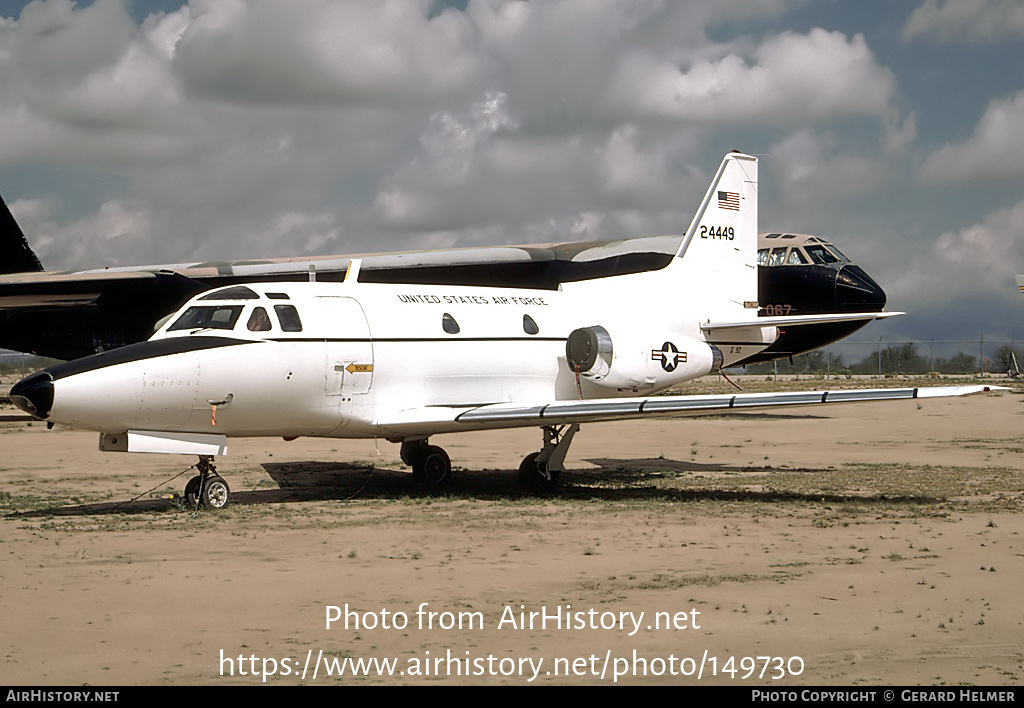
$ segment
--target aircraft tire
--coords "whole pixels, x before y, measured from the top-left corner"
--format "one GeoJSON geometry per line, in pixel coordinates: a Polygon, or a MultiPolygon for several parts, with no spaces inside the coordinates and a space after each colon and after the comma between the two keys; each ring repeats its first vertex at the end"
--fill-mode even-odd
{"type": "Polygon", "coordinates": [[[184,492],[184,499],[187,506],[193,509],[197,508],[199,503],[199,490],[201,483],[201,477],[198,475],[190,479],[188,483],[186,484],[184,492]]]}
{"type": "Polygon", "coordinates": [[[550,471],[550,480],[543,475],[544,470],[542,466],[546,463],[538,463],[537,458],[540,454],[535,452],[527,456],[520,465],[517,475],[518,482],[521,487],[535,494],[544,494],[554,491],[558,485],[559,471],[550,471]]]}
{"type": "Polygon", "coordinates": [[[451,479],[452,473],[450,459],[446,452],[439,446],[428,446],[425,453],[413,466],[414,477],[430,485],[437,487],[444,487],[451,479]]]}
{"type": "Polygon", "coordinates": [[[230,497],[230,490],[225,480],[219,476],[215,475],[208,478],[202,490],[202,505],[208,509],[223,509],[228,505],[230,497]]]}

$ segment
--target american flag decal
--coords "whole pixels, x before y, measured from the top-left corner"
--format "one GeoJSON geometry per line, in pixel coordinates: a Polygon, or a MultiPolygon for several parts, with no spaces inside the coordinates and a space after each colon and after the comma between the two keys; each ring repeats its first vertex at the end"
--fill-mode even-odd
{"type": "Polygon", "coordinates": [[[718,204],[719,208],[728,209],[738,211],[740,207],[739,193],[718,191],[718,204]]]}

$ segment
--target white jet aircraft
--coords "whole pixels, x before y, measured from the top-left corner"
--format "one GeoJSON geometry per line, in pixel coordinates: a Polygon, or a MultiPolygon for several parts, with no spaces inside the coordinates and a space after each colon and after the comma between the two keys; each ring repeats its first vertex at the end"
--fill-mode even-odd
{"type": "Polygon", "coordinates": [[[42,420],[99,431],[102,450],[196,454],[200,473],[185,487],[188,501],[215,508],[228,504],[229,488],[212,466],[212,456],[225,454],[227,438],[252,436],[379,438],[401,443],[401,456],[419,478],[438,486],[450,480],[451,462],[443,449],[427,442],[435,434],[485,429],[536,426],[543,430],[543,447],[523,460],[519,473],[524,485],[541,490],[555,485],[571,441],[581,423],[673,414],[698,414],[763,407],[961,395],[989,389],[981,386],[692,396],[654,396],[667,388],[729,366],[769,347],[785,326],[874,319],[897,313],[757,317],[757,158],[733,152],[725,157],[674,258],[661,270],[564,283],[558,291],[495,287],[358,283],[359,260],[352,260],[344,282],[256,283],[229,286],[198,295],[165,321],[150,340],[55,366],[20,381],[11,391],[12,402],[42,420]]]}

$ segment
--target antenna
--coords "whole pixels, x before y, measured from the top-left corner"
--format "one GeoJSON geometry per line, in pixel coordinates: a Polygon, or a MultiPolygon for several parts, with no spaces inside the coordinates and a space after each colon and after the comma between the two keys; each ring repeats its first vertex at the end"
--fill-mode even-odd
{"type": "Polygon", "coordinates": [[[359,273],[361,269],[361,259],[351,259],[343,282],[349,283],[348,282],[356,283],[358,279],[359,273]]]}

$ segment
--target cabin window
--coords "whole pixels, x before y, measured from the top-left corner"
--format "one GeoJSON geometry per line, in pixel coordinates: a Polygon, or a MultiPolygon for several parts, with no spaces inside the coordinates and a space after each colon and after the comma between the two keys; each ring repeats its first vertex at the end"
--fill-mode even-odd
{"type": "Polygon", "coordinates": [[[774,266],[783,265],[785,262],[785,257],[787,249],[783,246],[778,248],[773,248],[769,257],[768,266],[774,266]]]}
{"type": "Polygon", "coordinates": [[[757,255],[758,265],[762,266],[766,266],[768,263],[769,249],[765,248],[763,249],[759,249],[757,255]]]}
{"type": "Polygon", "coordinates": [[[790,251],[786,261],[786,265],[802,265],[807,263],[806,259],[799,249],[793,248],[790,251]]]}
{"type": "Polygon", "coordinates": [[[285,332],[301,332],[303,328],[297,309],[292,305],[275,305],[274,308],[280,322],[281,328],[285,332]]]}
{"type": "Polygon", "coordinates": [[[167,330],[174,331],[189,329],[221,329],[228,330],[233,329],[243,309],[243,305],[234,305],[230,306],[197,306],[189,307],[167,330]]]}
{"type": "Polygon", "coordinates": [[[523,328],[526,333],[530,335],[535,335],[539,333],[539,328],[537,324],[533,318],[527,314],[523,316],[523,328]]]}
{"type": "Polygon", "coordinates": [[[454,318],[449,313],[444,313],[442,319],[442,326],[444,331],[449,334],[458,334],[461,330],[460,326],[454,318]]]}
{"type": "Polygon", "coordinates": [[[208,294],[201,296],[198,300],[236,300],[259,299],[259,295],[251,289],[245,286],[234,286],[214,291],[208,294]]]}
{"type": "Polygon", "coordinates": [[[262,307],[258,306],[253,309],[247,323],[247,330],[257,332],[269,331],[271,328],[271,321],[267,311],[262,307]]]}
{"type": "Polygon", "coordinates": [[[282,300],[286,300],[290,299],[288,293],[276,292],[267,292],[265,296],[269,299],[282,300]]]}

